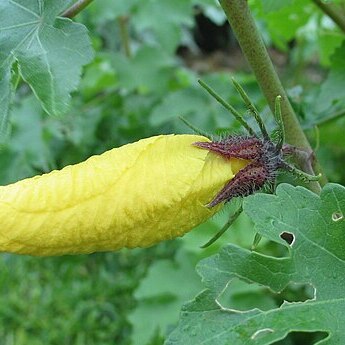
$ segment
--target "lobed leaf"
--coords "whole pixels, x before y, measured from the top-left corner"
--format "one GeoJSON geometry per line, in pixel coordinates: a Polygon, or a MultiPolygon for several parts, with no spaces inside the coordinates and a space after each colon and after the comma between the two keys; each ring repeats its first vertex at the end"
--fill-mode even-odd
{"type": "Polygon", "coordinates": [[[93,53],[86,29],[83,25],[75,23],[68,19],[57,17],[72,1],[68,0],[3,0],[0,4],[0,93],[0,133],[4,134],[6,130],[10,104],[14,90],[11,84],[11,71],[17,62],[20,75],[28,83],[46,111],[50,114],[57,115],[64,113],[67,109],[71,92],[75,89],[79,82],[81,67],[92,59],[93,53]]]}
{"type": "Polygon", "coordinates": [[[288,257],[276,258],[243,249],[233,245],[228,245],[220,253],[201,262],[197,268],[207,289],[183,308],[180,324],[167,340],[166,344],[193,344],[197,343],[208,344],[272,344],[276,341],[284,338],[291,331],[305,331],[309,332],[320,331],[328,333],[327,337],[316,344],[325,344],[340,345],[345,343],[345,335],[343,331],[345,300],[345,253],[344,249],[345,237],[345,187],[335,184],[328,184],[323,190],[320,197],[304,188],[283,184],[277,187],[276,195],[256,194],[246,199],[244,205],[245,211],[256,224],[256,230],[262,235],[287,247],[289,252],[288,257]],[[283,303],[280,307],[266,311],[255,309],[242,312],[223,307],[218,301],[225,288],[236,278],[265,286],[278,293],[291,283],[310,284],[314,289],[314,298],[305,302],[283,303]],[[281,238],[281,234],[289,232],[293,237],[291,246],[281,238]]]}

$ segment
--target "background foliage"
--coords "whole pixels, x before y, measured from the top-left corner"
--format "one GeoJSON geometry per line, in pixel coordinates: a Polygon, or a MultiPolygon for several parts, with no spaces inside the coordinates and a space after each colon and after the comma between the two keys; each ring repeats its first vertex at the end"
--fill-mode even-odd
{"type": "MultiPolygon", "coordinates": [[[[6,1],[0,1],[0,105],[3,144],[0,153],[0,183],[5,184],[81,161],[93,154],[152,135],[164,133],[185,133],[189,131],[177,118],[182,115],[199,127],[213,133],[240,131],[237,123],[196,84],[200,75],[237,109],[244,109],[229,81],[229,75],[235,76],[248,92],[272,129],[269,111],[220,8],[214,0],[180,0],[124,1],[96,0],[76,18],[77,24],[55,17],[72,2],[45,0],[42,9],[46,22],[38,22],[33,14],[6,1]],[[30,78],[30,67],[42,70],[39,79],[30,78]],[[62,40],[61,35],[70,29],[71,40],[62,40]],[[42,49],[50,52],[46,61],[42,49]],[[78,76],[83,69],[83,73],[78,87],[78,76]]],[[[160,244],[154,248],[72,257],[47,258],[43,259],[1,254],[0,290],[0,338],[3,344],[161,344],[177,324],[181,305],[205,288],[194,268],[200,260],[218,252],[222,244],[233,243],[216,255],[225,256],[231,247],[248,255],[254,235],[253,223],[245,214],[235,223],[233,230],[210,248],[203,250],[198,247],[208,240],[226,220],[230,207],[182,239],[160,244]]],[[[343,139],[345,104],[345,46],[344,33],[309,0],[271,1],[252,0],[249,4],[303,127],[314,146],[330,181],[345,184],[345,147],[343,139]]],[[[236,278],[221,297],[224,305],[241,310],[260,309],[263,313],[282,304],[284,300],[291,302],[304,301],[313,297],[314,291],[308,279],[301,279],[298,284],[275,287],[254,277],[250,285],[236,278]],[[281,293],[275,294],[265,286],[281,293]]],[[[288,245],[270,234],[269,227],[257,250],[260,254],[286,258],[288,245]]],[[[278,344],[311,344],[326,335],[311,326],[308,333],[293,333],[278,344]]],[[[253,212],[267,196],[259,195],[248,202],[248,213],[261,230],[264,226],[253,212]]],[[[185,326],[182,315],[182,323],[167,341],[184,344],[178,330],[185,326]]],[[[197,266],[204,278],[206,263],[216,259],[211,257],[197,266]]],[[[26,1],[27,8],[35,11],[36,1],[26,1]]],[[[213,299],[203,293],[203,307],[213,299]]],[[[340,266],[331,282],[343,276],[340,266]]],[[[198,307],[195,301],[187,310],[198,307]]],[[[260,344],[270,344],[262,337],[260,344]]]]}

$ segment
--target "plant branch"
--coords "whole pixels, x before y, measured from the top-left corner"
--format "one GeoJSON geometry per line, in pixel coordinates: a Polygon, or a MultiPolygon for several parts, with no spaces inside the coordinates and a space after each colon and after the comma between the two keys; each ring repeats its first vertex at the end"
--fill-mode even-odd
{"type": "MultiPolygon", "coordinates": [[[[265,96],[273,114],[275,110],[275,99],[279,94],[281,97],[281,109],[287,143],[307,150],[312,151],[311,147],[299,123],[296,115],[290,103],[283,87],[275,70],[253,18],[251,14],[246,0],[219,0],[222,7],[235,34],[243,52],[250,65],[265,96]]],[[[314,162],[313,169],[308,169],[307,173],[313,175],[315,170],[317,174],[321,172],[321,167],[315,158],[314,162]]],[[[317,182],[313,182],[308,186],[316,193],[320,193],[320,184],[317,182]]],[[[327,182],[324,175],[320,182],[323,184],[327,182]]]]}
{"type": "Polygon", "coordinates": [[[129,18],[126,16],[120,16],[118,19],[120,31],[121,41],[123,48],[125,54],[127,58],[130,58],[131,56],[130,41],[128,30],[128,24],[129,18]]]}
{"type": "Polygon", "coordinates": [[[341,30],[345,33],[345,18],[336,6],[332,4],[327,4],[325,3],[321,0],[312,0],[314,3],[316,5],[327,15],[336,23],[341,30]]]}
{"type": "Polygon", "coordinates": [[[92,2],[94,0],[79,0],[75,3],[69,8],[64,12],[60,15],[63,17],[69,18],[73,18],[92,2]]]}
{"type": "Polygon", "coordinates": [[[326,117],[322,119],[318,122],[315,123],[315,125],[320,126],[324,125],[337,120],[345,116],[345,110],[343,109],[339,111],[326,117]]]}

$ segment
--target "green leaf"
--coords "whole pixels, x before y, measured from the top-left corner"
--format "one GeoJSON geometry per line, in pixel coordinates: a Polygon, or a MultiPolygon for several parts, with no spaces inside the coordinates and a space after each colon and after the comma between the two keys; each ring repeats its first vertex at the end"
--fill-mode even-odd
{"type": "Polygon", "coordinates": [[[58,115],[64,113],[67,109],[70,97],[69,93],[77,87],[80,77],[81,67],[92,59],[93,53],[86,29],[83,25],[74,23],[70,20],[65,18],[57,18],[58,14],[62,12],[71,1],[61,0],[24,0],[3,0],[0,4],[0,90],[1,94],[0,103],[0,132],[4,132],[6,128],[10,102],[13,91],[11,87],[11,70],[16,62],[21,76],[30,86],[41,103],[42,107],[50,114],[58,115]]]}
{"type": "Polygon", "coordinates": [[[335,184],[328,184],[322,191],[321,196],[316,195],[304,188],[283,184],[277,187],[276,195],[256,194],[246,199],[244,205],[245,211],[256,224],[256,230],[262,235],[286,247],[289,254],[285,257],[277,258],[246,250],[233,245],[226,246],[220,253],[201,262],[197,268],[207,289],[182,309],[180,325],[171,335],[166,343],[170,345],[185,344],[230,344],[234,345],[251,344],[271,344],[283,338],[292,331],[311,332],[321,331],[328,334],[328,338],[314,344],[341,345],[345,343],[345,333],[340,325],[344,323],[345,293],[345,253],[343,244],[345,243],[345,187],[335,184]],[[307,284],[314,288],[314,298],[303,302],[285,302],[278,308],[265,311],[254,309],[242,312],[223,307],[219,301],[224,290],[235,278],[268,287],[272,291],[279,293],[289,284],[307,284]],[[292,234],[293,240],[290,245],[281,238],[283,232],[292,234]]]}

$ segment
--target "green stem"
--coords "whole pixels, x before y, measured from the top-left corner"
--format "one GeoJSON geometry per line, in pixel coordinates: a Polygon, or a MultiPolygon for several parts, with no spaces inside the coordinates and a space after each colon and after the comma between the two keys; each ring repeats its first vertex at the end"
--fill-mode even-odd
{"type": "Polygon", "coordinates": [[[327,15],[336,23],[341,30],[345,33],[345,18],[344,16],[335,5],[331,4],[327,4],[325,3],[321,0],[312,0],[314,3],[316,5],[327,15]]]}
{"type": "MultiPolygon", "coordinates": [[[[292,145],[311,151],[311,147],[299,123],[296,115],[290,103],[283,87],[275,70],[253,18],[251,14],[246,0],[219,0],[222,7],[237,38],[243,52],[251,67],[273,113],[275,110],[275,99],[279,94],[281,97],[281,108],[287,142],[292,145]]],[[[314,169],[308,169],[307,173],[311,175],[317,174],[321,172],[321,167],[315,159],[313,166],[314,169]]],[[[312,191],[319,193],[321,189],[319,182],[312,182],[309,186],[312,191]]],[[[324,175],[320,182],[323,184],[327,182],[324,175]]]]}
{"type": "Polygon", "coordinates": [[[222,228],[206,243],[199,248],[207,248],[223,235],[241,214],[243,210],[242,203],[239,208],[231,215],[230,216],[228,220],[222,228]]]}
{"type": "Polygon", "coordinates": [[[63,17],[70,18],[76,17],[75,16],[80,12],[94,0],[79,0],[64,12],[60,15],[63,17]]]}
{"type": "Polygon", "coordinates": [[[198,80],[199,84],[213,97],[231,113],[235,118],[248,132],[251,136],[256,136],[255,132],[242,117],[242,115],[234,108],[227,102],[222,98],[208,85],[203,81],[202,80],[198,80]]]}
{"type": "Polygon", "coordinates": [[[264,139],[267,140],[270,138],[264,123],[260,116],[258,111],[255,106],[251,101],[249,97],[239,83],[233,78],[232,79],[233,84],[243,100],[246,106],[249,111],[253,116],[257,123],[264,139]]]}
{"type": "Polygon", "coordinates": [[[212,140],[212,136],[211,136],[206,132],[196,127],[191,123],[183,117],[181,116],[179,116],[179,119],[188,127],[194,132],[211,140],[212,140]]]}
{"type": "Polygon", "coordinates": [[[280,131],[279,140],[277,144],[277,149],[281,150],[285,142],[285,133],[284,124],[282,119],[281,106],[280,101],[281,103],[281,97],[279,94],[276,98],[275,103],[275,118],[278,125],[279,131],[280,131]]]}

